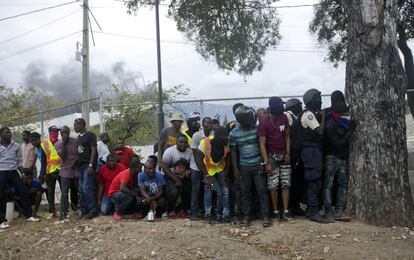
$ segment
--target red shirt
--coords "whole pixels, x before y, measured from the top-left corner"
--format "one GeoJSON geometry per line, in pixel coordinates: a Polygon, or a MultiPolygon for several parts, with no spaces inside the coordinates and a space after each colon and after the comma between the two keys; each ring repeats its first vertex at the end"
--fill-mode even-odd
{"type": "Polygon", "coordinates": [[[260,122],[258,128],[258,137],[266,137],[266,147],[268,154],[278,154],[286,152],[286,137],[285,132],[289,125],[288,119],[286,115],[282,114],[283,115],[273,117],[269,115],[263,118],[260,122]]]}
{"type": "Polygon", "coordinates": [[[109,196],[108,192],[111,184],[113,180],[118,174],[126,169],[124,165],[120,163],[116,163],[115,167],[111,170],[107,165],[103,165],[99,170],[99,174],[98,177],[97,182],[103,184],[104,186],[104,195],[109,196]]]}
{"type": "Polygon", "coordinates": [[[123,147],[125,148],[122,151],[122,157],[120,159],[120,163],[124,165],[127,168],[129,168],[132,157],[134,153],[134,152],[131,148],[127,147],[123,147]]]}
{"type": "Polygon", "coordinates": [[[126,169],[118,174],[113,180],[110,186],[108,191],[108,195],[110,196],[115,193],[119,191],[120,191],[121,183],[127,183],[127,186],[132,188],[134,181],[130,174],[130,169],[126,169]]]}

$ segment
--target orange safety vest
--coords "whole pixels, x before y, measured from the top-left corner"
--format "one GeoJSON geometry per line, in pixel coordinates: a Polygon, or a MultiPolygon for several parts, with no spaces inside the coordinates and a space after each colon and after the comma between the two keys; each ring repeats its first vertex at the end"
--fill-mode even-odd
{"type": "Polygon", "coordinates": [[[46,155],[46,160],[47,164],[46,169],[47,174],[49,174],[55,172],[56,170],[60,170],[61,164],[61,159],[56,150],[53,144],[50,140],[46,140],[42,142],[41,146],[46,155]]]}
{"type": "Polygon", "coordinates": [[[209,137],[204,137],[201,142],[203,148],[204,158],[203,162],[204,162],[206,168],[209,175],[212,176],[223,171],[225,167],[226,157],[228,153],[228,150],[226,146],[223,158],[217,163],[216,163],[212,160],[211,153],[211,146],[210,141],[212,138],[212,136],[209,137]]]}

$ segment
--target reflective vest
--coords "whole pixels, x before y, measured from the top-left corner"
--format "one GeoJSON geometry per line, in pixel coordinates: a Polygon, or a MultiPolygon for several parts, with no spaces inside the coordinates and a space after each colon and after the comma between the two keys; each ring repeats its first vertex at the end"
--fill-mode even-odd
{"type": "Polygon", "coordinates": [[[46,160],[47,164],[46,169],[47,174],[49,174],[55,172],[56,170],[60,170],[61,164],[61,159],[56,150],[53,144],[50,140],[46,140],[42,142],[41,146],[46,155],[46,160]]]}
{"type": "Polygon", "coordinates": [[[222,159],[217,163],[216,163],[212,160],[211,153],[211,146],[210,141],[212,138],[212,136],[208,136],[210,137],[205,137],[201,140],[201,144],[203,149],[204,157],[203,161],[207,170],[207,171],[210,176],[214,176],[214,175],[223,171],[225,167],[226,158],[228,151],[227,147],[225,147],[224,155],[222,159]]]}
{"type": "Polygon", "coordinates": [[[191,147],[192,137],[191,137],[185,132],[188,130],[180,132],[187,137],[188,141],[188,147],[191,147]]]}

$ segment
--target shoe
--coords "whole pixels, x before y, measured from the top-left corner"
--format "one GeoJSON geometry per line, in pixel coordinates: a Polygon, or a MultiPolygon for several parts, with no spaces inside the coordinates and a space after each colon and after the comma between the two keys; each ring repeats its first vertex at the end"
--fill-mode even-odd
{"type": "Polygon", "coordinates": [[[322,216],[318,213],[315,213],[309,216],[309,220],[322,224],[325,224],[332,223],[331,221],[322,216]]]}
{"type": "Polygon", "coordinates": [[[218,224],[222,223],[222,217],[220,216],[216,216],[216,218],[214,220],[214,224],[218,224]]]}
{"type": "Polygon", "coordinates": [[[0,229],[5,229],[10,227],[10,226],[7,221],[5,221],[0,224],[0,229]]]}
{"type": "Polygon", "coordinates": [[[98,214],[96,213],[89,213],[83,218],[89,220],[94,218],[98,216],[98,214]]]}
{"type": "Polygon", "coordinates": [[[210,215],[206,215],[204,219],[204,222],[207,224],[212,224],[212,220],[210,215]]]}
{"type": "Polygon", "coordinates": [[[182,211],[180,211],[180,213],[178,215],[179,218],[183,219],[187,218],[187,216],[186,212],[182,211]]]}
{"type": "Polygon", "coordinates": [[[113,216],[113,218],[115,221],[119,221],[123,218],[122,217],[119,213],[115,212],[113,216]]]}
{"type": "Polygon", "coordinates": [[[272,223],[269,217],[268,218],[267,216],[263,218],[263,224],[262,224],[264,228],[269,227],[270,227],[272,223]]]}
{"type": "Polygon", "coordinates": [[[150,210],[147,215],[148,220],[149,222],[153,222],[155,217],[154,211],[152,210],[150,210]]]}
{"type": "Polygon", "coordinates": [[[278,220],[282,217],[281,216],[280,211],[274,211],[273,214],[273,219],[278,220]]]}
{"type": "Polygon", "coordinates": [[[281,221],[290,222],[292,221],[292,216],[288,210],[287,212],[283,212],[281,216],[281,221]]]}
{"type": "Polygon", "coordinates": [[[241,223],[243,227],[244,226],[246,227],[250,225],[250,217],[248,216],[244,216],[241,223]]]}
{"type": "Polygon", "coordinates": [[[47,220],[51,220],[51,219],[56,217],[56,214],[54,213],[49,213],[46,218],[47,220]]]}
{"type": "Polygon", "coordinates": [[[66,219],[66,214],[62,213],[61,212],[59,219],[59,221],[63,222],[62,221],[64,222],[66,219]]]}
{"type": "Polygon", "coordinates": [[[332,209],[325,209],[325,218],[330,221],[334,222],[334,213],[332,209]]]}
{"type": "Polygon", "coordinates": [[[138,212],[133,213],[133,217],[136,219],[142,219],[143,217],[141,213],[142,212],[136,211],[138,212]]]}
{"type": "Polygon", "coordinates": [[[335,213],[333,214],[333,218],[338,221],[350,222],[351,220],[351,218],[345,214],[344,210],[342,209],[337,209],[335,213]]]}
{"type": "Polygon", "coordinates": [[[174,211],[170,211],[169,213],[168,211],[168,218],[172,219],[176,219],[176,217],[177,217],[175,212],[174,211]]]}
{"type": "Polygon", "coordinates": [[[32,216],[26,219],[27,222],[38,222],[41,220],[37,218],[36,218],[32,216]]]}
{"type": "Polygon", "coordinates": [[[168,219],[168,217],[167,213],[164,212],[161,216],[161,219],[166,220],[168,219]]]}
{"type": "Polygon", "coordinates": [[[232,218],[229,216],[223,218],[223,222],[227,224],[232,223],[232,218]]]}
{"type": "Polygon", "coordinates": [[[75,211],[79,208],[78,207],[75,203],[71,202],[70,205],[71,205],[71,209],[74,211],[75,211]]]}

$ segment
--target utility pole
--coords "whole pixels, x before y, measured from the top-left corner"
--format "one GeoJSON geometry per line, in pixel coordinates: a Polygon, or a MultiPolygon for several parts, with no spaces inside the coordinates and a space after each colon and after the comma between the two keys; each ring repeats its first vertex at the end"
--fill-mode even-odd
{"type": "Polygon", "coordinates": [[[82,103],[82,118],[86,121],[86,125],[88,128],[90,124],[89,113],[89,102],[85,102],[89,99],[89,22],[88,15],[89,9],[88,4],[88,0],[83,0],[83,41],[81,55],[82,53],[82,101],[85,103],[82,103]]]}
{"type": "Polygon", "coordinates": [[[161,63],[161,53],[160,38],[160,34],[159,13],[159,0],[156,0],[155,3],[156,26],[156,32],[157,52],[157,56],[158,78],[158,106],[159,104],[158,111],[158,136],[160,136],[161,132],[161,131],[164,127],[164,120],[163,103],[162,84],[161,63]]]}

